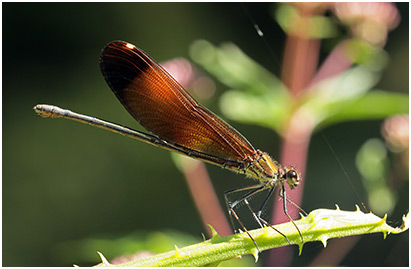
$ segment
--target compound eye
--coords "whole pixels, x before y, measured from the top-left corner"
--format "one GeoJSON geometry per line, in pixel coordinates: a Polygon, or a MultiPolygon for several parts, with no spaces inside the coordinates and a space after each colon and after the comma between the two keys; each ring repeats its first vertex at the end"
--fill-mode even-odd
{"type": "Polygon", "coordinates": [[[300,178],[299,174],[292,168],[286,172],[286,179],[287,183],[291,189],[294,189],[299,184],[300,178]]]}

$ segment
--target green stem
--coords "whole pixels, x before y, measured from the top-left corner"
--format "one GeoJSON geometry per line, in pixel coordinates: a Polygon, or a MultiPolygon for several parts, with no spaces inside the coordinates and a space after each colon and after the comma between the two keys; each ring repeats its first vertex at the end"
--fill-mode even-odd
{"type": "MultiPolygon", "coordinates": [[[[250,254],[254,256],[257,262],[259,254],[249,236],[245,233],[237,234],[229,236],[221,236],[211,227],[213,234],[212,238],[203,242],[179,249],[177,245],[175,250],[160,254],[117,265],[110,265],[101,253],[103,262],[97,266],[177,266],[181,267],[192,266],[197,266],[216,265],[220,262],[250,254]]],[[[382,219],[371,213],[362,213],[357,206],[357,211],[352,212],[339,210],[338,206],[336,210],[322,209],[318,209],[313,211],[307,216],[295,222],[301,232],[305,242],[316,241],[321,241],[325,247],[328,239],[333,238],[339,238],[347,236],[382,232],[385,238],[387,234],[391,233],[395,234],[400,233],[408,229],[408,215],[403,217],[403,225],[398,228],[393,228],[386,224],[386,216],[382,219]]],[[[288,245],[287,240],[281,235],[269,227],[249,231],[259,247],[261,251],[288,245]]],[[[283,223],[274,227],[288,236],[290,243],[298,245],[301,253],[303,245],[299,233],[291,222],[283,223]]]]}

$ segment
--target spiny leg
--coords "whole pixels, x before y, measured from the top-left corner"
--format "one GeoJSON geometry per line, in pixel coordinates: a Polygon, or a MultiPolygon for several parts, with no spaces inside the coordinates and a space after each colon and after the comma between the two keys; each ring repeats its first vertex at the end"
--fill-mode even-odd
{"type": "MultiPolygon", "coordinates": [[[[256,246],[257,250],[260,251],[255,241],[249,233],[239,218],[234,209],[234,207],[238,205],[241,201],[244,201],[257,223],[263,228],[263,224],[270,227],[284,237],[291,246],[291,243],[286,235],[270,224],[261,217],[262,211],[268,200],[274,192],[275,188],[270,188],[268,193],[260,207],[257,213],[257,215],[251,207],[247,199],[248,198],[268,188],[267,185],[257,186],[252,186],[226,191],[224,196],[229,213],[230,217],[230,220],[234,230],[235,230],[233,221],[232,216],[233,216],[244,230],[245,230],[256,246]],[[235,201],[230,206],[227,196],[235,192],[241,192],[239,191],[250,190],[248,189],[252,189],[252,190],[240,198],[235,201]]],[[[302,236],[298,228],[293,221],[286,211],[285,212],[299,232],[301,237],[302,236]]]]}
{"type": "MultiPolygon", "coordinates": [[[[286,235],[273,226],[271,225],[261,217],[261,213],[262,209],[260,209],[256,215],[254,211],[253,211],[247,200],[245,198],[245,202],[253,216],[262,228],[264,227],[262,224],[262,223],[267,226],[270,227],[284,237],[291,246],[291,243],[286,235]]],[[[272,192],[271,189],[269,195],[267,195],[267,199],[270,196],[272,192]]],[[[264,204],[265,206],[265,201],[264,201],[261,207],[259,208],[263,208],[264,204]]]]}
{"type": "Polygon", "coordinates": [[[265,224],[266,226],[270,227],[277,232],[283,236],[291,246],[291,243],[286,235],[270,224],[261,217],[263,208],[264,208],[267,202],[274,192],[275,188],[276,187],[272,187],[269,191],[259,209],[256,215],[254,212],[249,205],[249,208],[250,210],[253,214],[257,220],[261,227],[261,222],[265,224]]]}
{"type": "Polygon", "coordinates": [[[275,187],[271,187],[269,190],[269,191],[267,195],[261,205],[258,211],[257,210],[257,214],[258,218],[261,218],[262,211],[266,204],[268,200],[271,196],[275,189],[275,187]]]}
{"type": "MultiPolygon", "coordinates": [[[[230,217],[231,223],[235,232],[235,229],[232,217],[233,216],[248,235],[255,245],[259,253],[261,251],[260,250],[257,245],[257,244],[254,239],[247,230],[242,222],[239,218],[234,209],[240,202],[245,201],[245,203],[249,206],[247,199],[249,197],[265,189],[267,187],[264,185],[258,185],[254,186],[250,186],[242,188],[230,190],[225,192],[224,195],[226,203],[230,217]],[[245,191],[243,190],[252,190],[240,198],[236,200],[232,203],[229,202],[228,195],[237,192],[245,191]]],[[[251,209],[251,207],[249,207],[251,211],[255,216],[255,214],[251,209]]]]}
{"type": "Polygon", "coordinates": [[[229,208],[230,212],[231,212],[230,215],[231,217],[231,213],[237,221],[247,234],[253,242],[256,248],[259,253],[261,252],[257,244],[254,239],[245,227],[244,225],[237,215],[233,208],[229,208]]]}
{"type": "Polygon", "coordinates": [[[252,185],[254,186],[249,186],[235,189],[229,190],[224,192],[224,197],[225,195],[226,201],[231,205],[229,206],[233,208],[234,207],[245,199],[267,188],[266,185],[252,185]],[[232,203],[230,204],[230,202],[228,200],[228,195],[238,192],[244,191],[247,190],[252,190],[240,198],[236,200],[232,203]]]}
{"type": "Polygon", "coordinates": [[[225,193],[224,195],[226,206],[227,209],[229,214],[231,226],[235,234],[236,232],[237,234],[237,229],[235,227],[233,220],[232,211],[231,213],[229,202],[227,197],[225,193]]]}
{"type": "Polygon", "coordinates": [[[260,226],[262,228],[264,227],[261,222],[260,219],[251,207],[247,199],[244,199],[244,202],[247,206],[249,210],[252,214],[252,215],[256,221],[260,226]]]}
{"type": "Polygon", "coordinates": [[[284,197],[281,192],[280,192],[279,196],[284,199],[295,207],[306,216],[309,214],[303,209],[292,201],[287,198],[284,198],[284,197]]]}
{"type": "Polygon", "coordinates": [[[235,227],[232,216],[231,208],[234,208],[238,203],[237,201],[241,199],[237,199],[234,203],[234,205],[229,201],[228,196],[229,195],[236,192],[239,192],[251,189],[257,189],[261,187],[259,185],[255,185],[253,186],[249,186],[241,188],[238,188],[230,190],[224,192],[224,196],[226,205],[230,218],[231,225],[234,232],[236,233],[237,229],[235,227]]]}

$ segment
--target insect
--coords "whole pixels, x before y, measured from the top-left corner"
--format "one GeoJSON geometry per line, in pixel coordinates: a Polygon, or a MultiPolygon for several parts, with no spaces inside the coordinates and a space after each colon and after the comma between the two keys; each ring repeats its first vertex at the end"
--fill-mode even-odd
{"type": "Polygon", "coordinates": [[[237,206],[243,202],[247,205],[260,226],[266,225],[271,227],[288,239],[287,237],[264,220],[261,216],[265,204],[276,188],[280,185],[284,212],[297,229],[302,240],[301,232],[288,214],[286,204],[287,199],[285,185],[293,189],[301,182],[301,175],[291,166],[282,166],[266,153],[254,148],[240,133],[205,107],[201,106],[184,88],[153,59],[139,48],[127,42],[115,41],[110,43],[103,49],[100,60],[100,67],[106,81],[118,99],[127,110],[150,134],[143,133],[123,126],[49,105],[37,105],[33,108],[40,116],[54,118],[65,118],[85,123],[122,134],[150,144],[186,155],[245,175],[257,181],[255,185],[224,192],[230,218],[236,220],[253,241],[258,251],[258,246],[241,221],[236,212],[237,206]],[[254,195],[263,191],[269,191],[256,214],[249,205],[248,199],[254,195]],[[232,202],[228,198],[229,194],[245,192],[243,196],[232,202]]]}

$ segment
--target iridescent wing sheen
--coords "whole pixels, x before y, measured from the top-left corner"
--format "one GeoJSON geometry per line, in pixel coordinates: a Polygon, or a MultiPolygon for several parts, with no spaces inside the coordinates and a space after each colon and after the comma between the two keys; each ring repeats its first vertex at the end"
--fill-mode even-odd
{"type": "Polygon", "coordinates": [[[191,97],[187,91],[156,62],[144,52],[130,43],[115,40],[103,49],[100,61],[101,70],[107,82],[119,100],[132,116],[146,129],[161,139],[187,148],[196,151],[228,160],[242,161],[250,158],[256,152],[252,145],[237,131],[209,110],[201,105],[191,97]]]}

